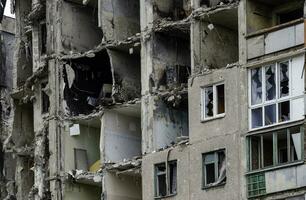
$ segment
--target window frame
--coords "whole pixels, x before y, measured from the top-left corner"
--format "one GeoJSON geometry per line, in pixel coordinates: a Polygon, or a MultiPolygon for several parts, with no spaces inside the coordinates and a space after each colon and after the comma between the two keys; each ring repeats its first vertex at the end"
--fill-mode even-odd
{"type": "Polygon", "coordinates": [[[286,59],[271,63],[264,64],[259,67],[250,68],[248,71],[248,106],[249,126],[249,130],[253,131],[277,125],[284,124],[295,121],[292,117],[292,100],[298,99],[302,97],[302,95],[297,95],[293,96],[292,91],[292,71],[293,69],[292,58],[288,58],[290,59],[286,59]],[[262,86],[261,93],[262,91],[261,99],[261,103],[256,104],[252,105],[252,75],[251,73],[253,69],[257,69],[260,68],[261,72],[261,82],[262,86]],[[275,66],[275,76],[276,88],[275,99],[271,100],[266,100],[266,71],[265,69],[270,66],[275,66]],[[289,80],[288,84],[289,90],[288,95],[284,97],[279,97],[280,91],[279,80],[280,82],[280,64],[288,62],[288,74],[289,80]],[[267,125],[265,123],[265,111],[266,107],[271,105],[275,105],[275,122],[267,125]],[[279,110],[280,104],[285,102],[289,102],[289,119],[285,121],[279,121],[279,110]],[[252,115],[252,111],[259,108],[261,109],[262,125],[258,127],[252,127],[253,120],[252,115]]]}
{"type": "Polygon", "coordinates": [[[170,160],[172,161],[163,162],[154,164],[154,199],[160,199],[166,197],[173,196],[177,195],[177,189],[178,191],[177,182],[178,175],[177,170],[177,162],[178,164],[177,160],[170,160]],[[164,196],[159,196],[159,189],[158,176],[160,175],[165,175],[166,180],[166,195],[164,196]],[[173,165],[171,164],[175,164],[176,168],[176,188],[175,192],[171,193],[171,178],[170,173],[171,175],[171,169],[170,165],[173,165]],[[158,169],[157,169],[159,165],[164,165],[165,167],[165,172],[161,173],[158,173],[158,169]]]}
{"type": "Polygon", "coordinates": [[[203,86],[201,86],[201,106],[201,122],[203,122],[207,121],[224,117],[226,112],[226,90],[224,81],[220,82],[203,86]],[[211,87],[213,88],[213,116],[211,117],[206,117],[205,115],[206,111],[206,107],[205,94],[207,88],[208,88],[211,87]],[[219,114],[217,114],[217,102],[218,104],[217,95],[217,87],[221,85],[225,86],[224,87],[224,112],[219,114]]]}
{"type": "Polygon", "coordinates": [[[297,125],[275,130],[265,133],[255,134],[247,136],[247,169],[248,173],[253,173],[260,171],[265,171],[271,169],[289,165],[301,163],[299,162],[304,161],[304,144],[305,128],[303,124],[301,125],[297,125]],[[268,134],[271,134],[273,138],[273,156],[272,161],[273,159],[273,164],[269,166],[264,166],[264,157],[263,140],[263,136],[268,134]],[[300,129],[300,136],[301,148],[300,146],[301,159],[294,160],[291,158],[295,156],[292,155],[291,137],[289,136],[293,133],[290,132],[290,130],[295,127],[299,127],[300,129]],[[278,138],[277,136],[281,134],[280,131],[285,131],[287,136],[286,140],[287,144],[286,148],[287,150],[287,157],[288,155],[287,162],[280,163],[279,159],[279,152],[280,148],[278,148],[278,138]],[[259,154],[258,161],[259,159],[258,169],[252,169],[252,138],[254,137],[258,137],[259,141],[258,148],[258,156],[259,154]]]}
{"type": "Polygon", "coordinates": [[[213,184],[216,183],[218,181],[219,173],[218,162],[219,164],[219,158],[218,153],[223,152],[225,157],[224,156],[225,161],[224,161],[226,166],[226,150],[225,148],[205,153],[202,153],[202,189],[207,189],[209,188],[221,186],[226,184],[226,178],[225,181],[221,182],[218,184],[213,184]],[[206,174],[206,166],[207,164],[211,164],[214,163],[215,177],[215,182],[208,184],[207,185],[206,174]],[[205,163],[205,156],[210,155],[210,154],[214,154],[214,162],[205,163]]]}

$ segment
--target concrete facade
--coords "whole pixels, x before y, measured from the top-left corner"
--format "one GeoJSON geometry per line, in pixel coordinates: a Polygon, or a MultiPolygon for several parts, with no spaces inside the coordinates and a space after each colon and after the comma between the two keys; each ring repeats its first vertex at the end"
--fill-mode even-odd
{"type": "Polygon", "coordinates": [[[258,199],[301,200],[306,198],[305,131],[305,91],[304,0],[298,0],[127,0],[14,0],[11,5],[16,15],[16,27],[14,20],[4,17],[2,24],[0,80],[1,139],[0,166],[0,199],[70,200],[74,199],[133,200],[171,199],[176,200],[224,199],[233,200],[258,199]]]}

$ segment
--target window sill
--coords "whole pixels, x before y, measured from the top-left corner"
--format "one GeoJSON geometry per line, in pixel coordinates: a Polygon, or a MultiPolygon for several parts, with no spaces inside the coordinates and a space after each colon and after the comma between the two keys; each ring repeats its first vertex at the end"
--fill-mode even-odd
{"type": "Polygon", "coordinates": [[[202,119],[201,118],[201,123],[203,123],[214,120],[223,118],[227,115],[224,113],[222,114],[220,114],[216,116],[208,118],[202,119]]]}
{"type": "Polygon", "coordinates": [[[170,194],[165,196],[155,197],[153,198],[158,200],[161,199],[165,199],[176,196],[178,194],[176,193],[172,194],[170,194]]]}
{"type": "Polygon", "coordinates": [[[247,175],[251,175],[253,174],[265,172],[272,171],[279,169],[288,168],[294,166],[301,165],[305,163],[304,160],[301,160],[292,162],[288,163],[282,164],[276,166],[268,167],[261,169],[248,172],[244,173],[247,175]]]}
{"type": "Polygon", "coordinates": [[[202,190],[206,190],[214,188],[222,187],[227,183],[225,182],[215,185],[212,185],[204,186],[203,185],[202,190]]]}
{"type": "Polygon", "coordinates": [[[287,128],[289,126],[295,126],[302,125],[304,123],[305,117],[304,119],[291,121],[288,121],[275,124],[262,127],[249,130],[247,134],[245,135],[249,136],[257,134],[264,133],[276,130],[287,128]]]}

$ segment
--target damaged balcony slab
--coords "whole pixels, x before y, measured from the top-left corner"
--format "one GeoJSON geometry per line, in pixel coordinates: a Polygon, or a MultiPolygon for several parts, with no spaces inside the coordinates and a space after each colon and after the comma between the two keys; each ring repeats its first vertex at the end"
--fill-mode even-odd
{"type": "Polygon", "coordinates": [[[207,7],[202,7],[195,9],[192,13],[192,18],[197,19],[201,19],[199,18],[210,16],[215,14],[219,12],[225,11],[226,10],[237,9],[239,5],[239,1],[235,1],[233,2],[228,4],[224,4],[218,5],[214,7],[210,7],[206,8],[207,7]]]}
{"type": "Polygon", "coordinates": [[[83,53],[78,53],[72,52],[69,54],[64,54],[59,56],[59,59],[62,60],[70,60],[88,57],[88,58],[92,58],[96,56],[96,54],[103,50],[106,50],[107,48],[114,49],[125,49],[133,47],[139,47],[140,45],[140,33],[139,33],[135,35],[127,38],[125,40],[117,41],[102,41],[99,45],[94,48],[83,53]]]}
{"type": "Polygon", "coordinates": [[[130,160],[125,160],[125,161],[112,164],[110,163],[105,164],[105,166],[106,170],[116,174],[116,175],[120,175],[137,176],[141,176],[141,165],[142,161],[141,157],[136,157],[130,160]]]}
{"type": "Polygon", "coordinates": [[[66,181],[70,181],[83,184],[96,186],[101,187],[102,187],[102,179],[103,175],[102,172],[95,172],[97,173],[91,172],[85,172],[81,170],[75,170],[68,172],[68,176],[66,177],[66,181]]]}
{"type": "Polygon", "coordinates": [[[186,18],[188,19],[185,19],[177,21],[169,21],[166,19],[159,19],[155,20],[153,26],[153,30],[156,32],[182,32],[187,34],[190,33],[190,28],[191,22],[190,18],[186,18]]]}

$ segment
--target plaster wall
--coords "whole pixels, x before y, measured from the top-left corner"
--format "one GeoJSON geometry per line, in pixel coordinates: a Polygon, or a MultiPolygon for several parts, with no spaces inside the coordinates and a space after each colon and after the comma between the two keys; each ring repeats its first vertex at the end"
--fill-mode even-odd
{"type": "Polygon", "coordinates": [[[230,135],[241,131],[241,133],[246,133],[248,129],[248,103],[247,90],[248,92],[247,83],[247,70],[239,67],[235,67],[233,68],[215,70],[202,76],[198,76],[194,78],[191,85],[191,80],[189,81],[190,85],[189,92],[189,112],[190,142],[194,143],[195,141],[211,139],[216,137],[230,135]],[[207,121],[201,121],[201,87],[209,86],[218,83],[225,83],[225,116],[223,117],[207,121]]]}
{"type": "Polygon", "coordinates": [[[65,200],[74,200],[78,199],[83,200],[101,200],[101,188],[99,187],[94,186],[90,185],[80,184],[66,183],[65,186],[64,190],[65,190],[63,198],[65,200]]]}
{"type": "Polygon", "coordinates": [[[64,148],[64,164],[65,162],[64,168],[66,172],[75,169],[74,147],[75,148],[83,149],[87,150],[88,166],[88,168],[93,164],[100,159],[100,150],[99,146],[100,136],[100,129],[95,127],[85,126],[87,125],[80,124],[80,135],[74,136],[70,136],[69,131],[69,127],[68,125],[64,126],[66,127],[64,133],[63,131],[64,137],[63,136],[64,148]]]}
{"type": "Polygon", "coordinates": [[[128,176],[120,175],[118,176],[112,173],[107,172],[104,177],[106,193],[106,196],[108,200],[142,200],[141,182],[141,178],[139,177],[128,176]]]}
{"type": "Polygon", "coordinates": [[[141,156],[141,122],[140,118],[131,116],[124,115],[117,112],[112,112],[108,111],[110,112],[105,112],[102,118],[102,128],[101,132],[102,138],[101,143],[103,151],[103,162],[116,162],[121,161],[125,159],[130,159],[135,156],[141,156]]]}
{"type": "Polygon", "coordinates": [[[162,101],[157,101],[155,106],[156,106],[154,110],[153,127],[154,148],[155,150],[169,146],[174,143],[177,142],[177,138],[181,136],[187,136],[189,135],[188,124],[188,111],[186,110],[182,110],[170,108],[162,101]]]}

